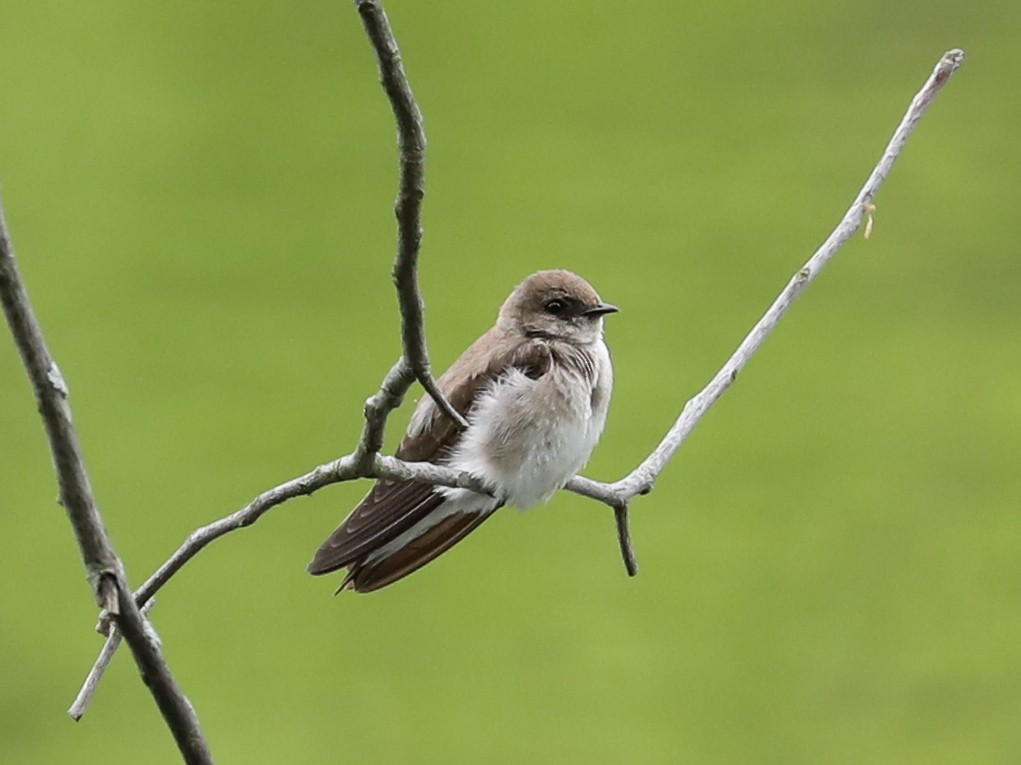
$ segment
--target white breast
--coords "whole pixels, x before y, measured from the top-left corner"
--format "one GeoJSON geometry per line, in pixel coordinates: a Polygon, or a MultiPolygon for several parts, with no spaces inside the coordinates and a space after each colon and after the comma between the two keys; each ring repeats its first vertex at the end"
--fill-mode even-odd
{"type": "Polygon", "coordinates": [[[546,375],[535,381],[518,370],[512,370],[481,393],[470,418],[470,424],[451,456],[450,465],[478,476],[494,487],[505,503],[524,509],[546,501],[586,464],[604,428],[612,382],[612,369],[606,345],[600,342],[577,352],[591,354],[588,375],[573,365],[555,363],[546,375]]]}

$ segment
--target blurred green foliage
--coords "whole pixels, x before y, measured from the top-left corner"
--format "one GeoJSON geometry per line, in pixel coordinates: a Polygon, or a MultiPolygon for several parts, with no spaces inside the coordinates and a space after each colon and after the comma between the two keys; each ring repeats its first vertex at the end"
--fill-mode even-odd
{"type": "MultiPolygon", "coordinates": [[[[619,373],[609,426],[587,474],[615,479],[646,453],[843,213],[918,87],[946,48],[964,47],[969,59],[924,121],[879,197],[874,239],[849,243],[632,513],[641,575],[625,578],[607,509],[568,494],[523,516],[505,511],[458,549],[400,585],[372,596],[331,596],[336,582],[306,576],[308,557],[366,488],[347,484],[287,505],[204,552],[162,592],[154,617],[171,664],[198,709],[219,762],[1016,763],[1021,751],[1021,268],[1016,245],[1021,7],[1015,2],[810,3],[393,2],[387,4],[430,135],[422,278],[433,359],[440,369],[490,323],[501,300],[521,277],[543,266],[580,271],[624,311],[606,322],[619,373]]],[[[195,528],[240,506],[257,493],[351,449],[359,430],[361,404],[399,353],[389,268],[394,247],[395,131],[358,18],[350,2],[245,3],[6,0],[0,14],[0,169],[7,213],[27,287],[67,379],[99,502],[133,581],[139,582],[195,528]]],[[[13,343],[0,341],[0,610],[0,762],[176,763],[178,754],[126,652],[118,656],[83,723],[63,715],[101,643],[91,632],[95,613],[69,526],[58,506],[42,430],[13,343]]]]}

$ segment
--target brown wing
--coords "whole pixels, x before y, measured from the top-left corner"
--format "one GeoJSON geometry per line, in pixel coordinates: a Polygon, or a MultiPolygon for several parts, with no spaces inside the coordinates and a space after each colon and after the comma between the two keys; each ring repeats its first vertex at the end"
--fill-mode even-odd
{"type": "MultiPolygon", "coordinates": [[[[465,351],[436,382],[453,407],[464,416],[468,415],[482,389],[511,369],[518,369],[532,379],[538,379],[548,371],[552,362],[552,351],[546,342],[537,338],[522,342],[520,338],[508,338],[502,342],[496,340],[494,330],[490,330],[465,351]]],[[[408,461],[438,461],[448,454],[459,433],[458,425],[441,412],[427,396],[421,402],[406,436],[395,453],[396,457],[408,461]]]]}
{"type": "MultiPolygon", "coordinates": [[[[307,570],[313,574],[325,574],[348,566],[352,567],[349,577],[359,589],[356,563],[367,554],[393,540],[442,504],[444,497],[435,491],[432,485],[419,482],[380,480],[335,532],[320,547],[307,570]]],[[[521,342],[520,337],[500,342],[491,329],[466,351],[437,382],[454,408],[467,418],[478,395],[486,385],[514,367],[535,380],[545,374],[551,364],[551,352],[546,343],[538,339],[521,342]]],[[[457,442],[458,426],[435,407],[430,399],[422,402],[395,456],[403,460],[441,462],[457,442]]],[[[396,575],[388,570],[372,575],[370,579],[387,578],[387,584],[420,567],[447,549],[481,523],[483,517],[461,529],[449,527],[446,522],[441,524],[450,534],[427,535],[436,547],[435,551],[425,550],[402,566],[402,573],[396,575]]],[[[383,568],[381,563],[373,571],[383,568]]]]}
{"type": "Polygon", "coordinates": [[[340,588],[349,587],[357,592],[370,592],[389,585],[414,572],[440,555],[466,536],[490,516],[492,512],[480,513],[456,513],[447,517],[421,535],[389,556],[378,561],[353,563],[340,588]]]}
{"type": "Polygon", "coordinates": [[[368,494],[334,533],[322,544],[307,568],[308,572],[315,575],[328,573],[344,567],[401,534],[442,503],[443,496],[435,492],[432,485],[418,482],[381,480],[376,483],[368,494]]]}

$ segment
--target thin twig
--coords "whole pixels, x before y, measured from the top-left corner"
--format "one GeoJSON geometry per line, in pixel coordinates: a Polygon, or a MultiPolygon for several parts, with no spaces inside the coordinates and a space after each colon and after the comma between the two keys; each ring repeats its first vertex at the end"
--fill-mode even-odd
{"type": "Polygon", "coordinates": [[[417,265],[422,236],[421,209],[424,196],[424,180],[426,141],[422,116],[403,67],[399,49],[384,10],[377,0],[356,0],[356,6],[377,57],[382,86],[391,103],[398,130],[400,177],[395,209],[399,232],[398,250],[392,274],[399,300],[403,344],[405,357],[414,375],[442,412],[463,428],[468,426],[464,419],[441,393],[431,373],[424,331],[424,304],[418,284],[417,265]]]}
{"type": "MultiPolygon", "coordinates": [[[[82,718],[90,705],[99,683],[122,640],[122,635],[118,627],[114,626],[111,629],[101,652],[74,701],[67,711],[72,720],[78,721],[82,718]]],[[[142,618],[147,618],[149,613],[156,603],[156,599],[154,598],[144,604],[141,609],[142,618]]]]}
{"type": "MultiPolygon", "coordinates": [[[[424,332],[424,304],[418,285],[417,266],[421,240],[421,207],[424,196],[424,159],[426,144],[422,115],[410,87],[387,16],[377,0],[356,0],[356,6],[377,58],[381,81],[392,108],[398,128],[400,179],[395,211],[398,224],[398,247],[393,272],[401,317],[402,337],[402,357],[390,370],[377,393],[365,403],[365,427],[355,452],[260,495],[242,509],[193,532],[184,543],[135,593],[135,603],[143,604],[190,559],[212,541],[229,532],[253,524],[265,511],[293,497],[310,494],[322,486],[359,477],[409,477],[409,468],[398,460],[380,457],[387,416],[400,405],[413,382],[417,379],[439,408],[463,429],[467,423],[440,391],[432,375],[424,332]]],[[[451,478],[452,484],[483,490],[481,484],[465,474],[451,478]]],[[[109,604],[101,604],[108,609],[100,616],[99,630],[106,633],[110,630],[109,604]]],[[[443,468],[425,469],[427,473],[443,472],[443,468]]]]}
{"type": "Polygon", "coordinates": [[[627,574],[632,577],[638,574],[638,565],[631,538],[629,523],[628,508],[627,504],[623,504],[613,507],[616,528],[622,557],[627,574]]]}
{"type": "MultiPolygon", "coordinates": [[[[656,448],[630,473],[616,482],[607,484],[577,477],[568,482],[567,489],[614,506],[626,505],[635,496],[650,491],[655,480],[711,406],[727,390],[802,292],[836,253],[858,230],[864,215],[875,209],[873,201],[908,139],[942,88],[964,61],[964,51],[955,49],[945,53],[922,88],[915,96],[877,164],[841,221],[825,241],[791,280],[732,355],[704,389],[687,402],[678,418],[656,448]]],[[[627,547],[622,537],[622,547],[627,547]]]]}
{"type": "MultiPolygon", "coordinates": [[[[408,463],[389,456],[375,454],[369,465],[363,470],[358,467],[357,452],[320,466],[308,473],[271,489],[259,495],[239,510],[192,532],[178,550],[153,573],[135,593],[136,604],[143,605],[192,558],[212,541],[232,531],[253,525],[266,512],[288,500],[301,496],[307,496],[326,486],[359,478],[383,478],[397,480],[419,480],[439,485],[471,489],[485,493],[487,489],[483,483],[466,472],[458,472],[442,466],[429,463],[408,463]]],[[[106,631],[103,618],[100,631],[106,631]]]]}
{"type": "Polygon", "coordinates": [[[111,612],[130,647],[141,675],[153,696],[187,763],[205,764],[213,761],[193,708],[174,679],[158,645],[148,637],[145,622],[127,586],[123,566],[115,552],[104,526],[88,477],[68,401],[68,387],[49,351],[25,290],[16,264],[2,205],[0,201],[0,297],[7,320],[33,387],[50,445],[62,504],[72,525],[92,589],[99,605],[111,612]]]}

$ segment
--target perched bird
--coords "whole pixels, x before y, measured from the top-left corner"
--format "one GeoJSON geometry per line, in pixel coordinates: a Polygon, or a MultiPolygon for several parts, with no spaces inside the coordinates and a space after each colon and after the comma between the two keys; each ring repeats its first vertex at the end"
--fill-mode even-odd
{"type": "Polygon", "coordinates": [[[546,501],[586,464],[604,428],[612,385],[612,363],[603,336],[603,317],[619,309],[603,301],[587,281],[567,270],[538,271],[519,284],[501,307],[496,324],[473,343],[437,381],[440,389],[469,425],[463,431],[425,395],[418,403],[396,457],[411,462],[425,461],[446,465],[479,478],[491,491],[491,495],[413,481],[380,480],[317,552],[307,571],[317,575],[348,568],[341,587],[364,593],[382,588],[414,572],[456,544],[504,504],[524,509],[546,501]]]}

